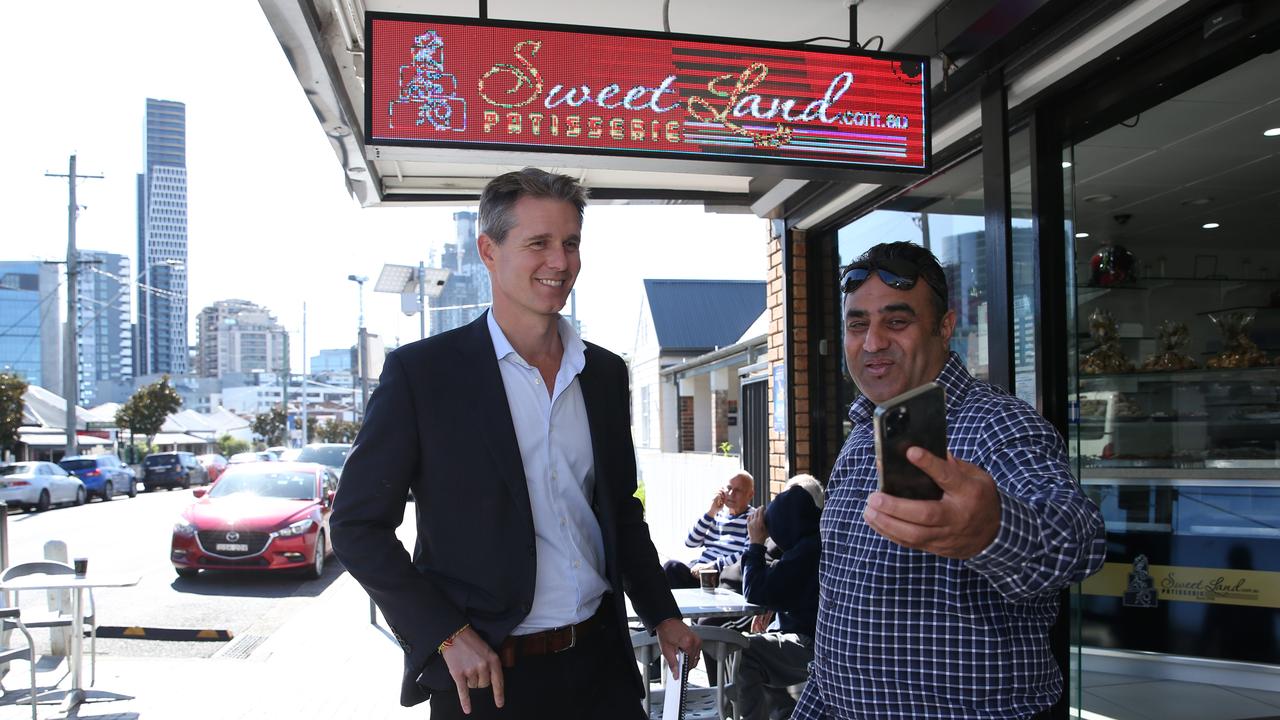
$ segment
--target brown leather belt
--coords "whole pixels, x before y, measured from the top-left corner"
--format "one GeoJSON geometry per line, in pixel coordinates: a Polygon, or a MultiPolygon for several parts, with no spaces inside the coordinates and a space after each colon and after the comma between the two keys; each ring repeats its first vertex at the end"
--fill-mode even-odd
{"type": "Polygon", "coordinates": [[[511,668],[519,657],[539,656],[557,653],[573,648],[600,628],[600,621],[597,614],[577,624],[525,635],[509,636],[503,643],[499,650],[499,655],[504,667],[511,668]]]}

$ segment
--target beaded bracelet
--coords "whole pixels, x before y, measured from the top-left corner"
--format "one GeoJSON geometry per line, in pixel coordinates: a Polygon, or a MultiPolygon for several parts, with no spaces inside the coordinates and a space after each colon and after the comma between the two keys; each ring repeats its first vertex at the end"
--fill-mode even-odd
{"type": "Polygon", "coordinates": [[[461,634],[470,627],[469,623],[463,626],[443,641],[438,647],[438,652],[442,654],[445,649],[450,647],[454,644],[454,640],[461,634]]]}

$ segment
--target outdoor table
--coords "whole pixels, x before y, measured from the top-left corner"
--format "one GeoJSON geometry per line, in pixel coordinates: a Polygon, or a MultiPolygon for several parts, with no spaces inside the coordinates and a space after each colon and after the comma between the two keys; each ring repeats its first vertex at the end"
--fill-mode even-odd
{"type": "MultiPolygon", "coordinates": [[[[746,615],[759,615],[767,612],[768,608],[750,603],[741,594],[725,588],[717,588],[713,590],[704,590],[700,588],[680,588],[671,590],[675,600],[684,618],[688,620],[723,617],[740,617],[746,615]]],[[[627,602],[628,622],[634,622],[640,619],[632,607],[629,598],[627,602]]]]}
{"type": "MultiPolygon", "coordinates": [[[[0,584],[0,591],[57,590],[72,590],[72,616],[71,689],[41,694],[36,700],[55,701],[60,698],[64,700],[62,711],[68,711],[85,701],[88,697],[82,685],[83,625],[83,596],[86,589],[101,587],[127,587],[137,585],[140,580],[140,575],[114,575],[91,572],[83,576],[37,573],[16,578],[0,584]]],[[[121,697],[103,692],[103,697],[116,698],[121,697]]]]}

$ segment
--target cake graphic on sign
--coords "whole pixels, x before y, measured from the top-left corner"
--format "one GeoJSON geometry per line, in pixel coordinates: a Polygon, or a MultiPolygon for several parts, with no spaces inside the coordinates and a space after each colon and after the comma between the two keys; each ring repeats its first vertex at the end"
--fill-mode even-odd
{"type": "Polygon", "coordinates": [[[410,62],[399,67],[399,96],[388,104],[389,127],[395,127],[396,110],[398,106],[417,106],[414,124],[418,126],[428,125],[437,130],[466,131],[466,100],[457,96],[457,79],[454,74],[445,72],[444,49],[445,41],[436,30],[428,30],[414,38],[410,62]]]}

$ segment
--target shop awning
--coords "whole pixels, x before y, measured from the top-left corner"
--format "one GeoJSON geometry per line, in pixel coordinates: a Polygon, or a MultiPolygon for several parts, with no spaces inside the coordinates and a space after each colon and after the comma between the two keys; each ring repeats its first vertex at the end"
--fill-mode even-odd
{"type": "MultiPolygon", "coordinates": [[[[19,431],[19,442],[32,447],[60,447],[66,444],[66,434],[60,431],[55,433],[43,432],[31,432],[19,431]]],[[[112,444],[111,440],[82,434],[77,434],[77,443],[81,446],[103,446],[112,444]]]]}
{"type": "Polygon", "coordinates": [[[186,433],[174,432],[163,432],[157,434],[151,443],[156,446],[173,445],[205,445],[214,442],[214,440],[201,438],[186,433]]]}

